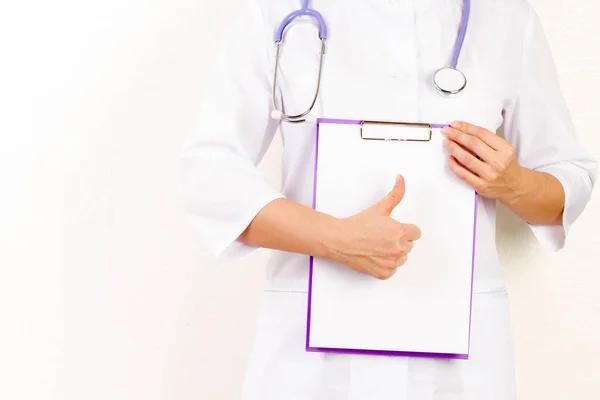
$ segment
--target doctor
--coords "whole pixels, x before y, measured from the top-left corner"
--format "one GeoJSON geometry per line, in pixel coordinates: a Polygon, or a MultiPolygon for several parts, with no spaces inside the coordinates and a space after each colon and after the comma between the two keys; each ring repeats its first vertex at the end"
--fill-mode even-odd
{"type": "Polygon", "coordinates": [[[339,219],[311,210],[315,128],[311,123],[291,123],[272,118],[275,102],[287,115],[303,113],[314,97],[322,43],[310,18],[296,20],[288,27],[281,51],[277,82],[272,100],[275,51],[272,36],[284,18],[302,5],[300,0],[244,0],[243,21],[226,27],[233,30],[214,71],[192,135],[182,154],[182,179],[187,210],[206,245],[221,259],[233,259],[261,247],[275,250],[268,267],[268,277],[243,392],[243,400],[422,400],[445,399],[515,400],[512,345],[507,299],[495,246],[495,206],[499,200],[527,222],[542,245],[554,250],[563,248],[568,231],[588,202],[596,177],[596,162],[579,145],[559,84],[551,53],[538,17],[525,0],[474,0],[459,67],[467,78],[466,88],[456,97],[441,97],[432,83],[435,71],[450,63],[465,10],[463,0],[314,0],[311,5],[321,13],[329,29],[320,95],[311,115],[319,117],[418,122],[455,122],[444,131],[449,170],[480,193],[474,285],[471,355],[469,361],[311,353],[304,352],[309,255],[327,258],[380,280],[390,278],[419,244],[420,228],[388,218],[412,184],[400,177],[386,198],[352,218],[339,219]],[[284,144],[283,191],[270,187],[256,167],[279,128],[284,144]]]}

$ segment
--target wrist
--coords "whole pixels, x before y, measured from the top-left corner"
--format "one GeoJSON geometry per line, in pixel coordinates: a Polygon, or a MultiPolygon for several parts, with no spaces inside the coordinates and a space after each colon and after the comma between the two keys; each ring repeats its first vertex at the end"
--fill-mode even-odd
{"type": "Polygon", "coordinates": [[[519,165],[515,167],[515,171],[512,175],[513,177],[508,183],[506,193],[499,198],[499,201],[509,208],[512,208],[518,204],[522,199],[530,194],[532,190],[536,190],[532,186],[531,182],[529,178],[528,169],[519,165]]]}
{"type": "Polygon", "coordinates": [[[520,199],[527,195],[530,189],[529,185],[527,182],[527,169],[520,166],[515,167],[515,172],[513,172],[512,177],[507,183],[506,187],[506,191],[498,200],[503,204],[509,208],[511,208],[519,203],[520,199]]]}
{"type": "Polygon", "coordinates": [[[344,226],[344,219],[338,218],[328,215],[326,215],[319,229],[319,244],[317,252],[313,255],[317,257],[337,262],[339,261],[339,256],[341,253],[346,236],[344,226]]]}

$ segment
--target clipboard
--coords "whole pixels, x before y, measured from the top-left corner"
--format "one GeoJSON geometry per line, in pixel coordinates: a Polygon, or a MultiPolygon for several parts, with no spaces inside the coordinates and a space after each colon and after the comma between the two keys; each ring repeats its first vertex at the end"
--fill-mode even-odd
{"type": "Polygon", "coordinates": [[[447,157],[442,145],[444,138],[438,130],[449,124],[433,124],[331,119],[319,119],[317,123],[314,171],[313,208],[340,218],[352,216],[368,208],[386,195],[392,188],[397,174],[403,174],[406,184],[406,195],[390,216],[404,223],[414,223],[422,229],[422,237],[416,243],[406,262],[390,280],[381,281],[324,259],[310,257],[306,346],[307,352],[336,353],[455,359],[469,358],[478,194],[453,175],[447,168],[447,157]]]}

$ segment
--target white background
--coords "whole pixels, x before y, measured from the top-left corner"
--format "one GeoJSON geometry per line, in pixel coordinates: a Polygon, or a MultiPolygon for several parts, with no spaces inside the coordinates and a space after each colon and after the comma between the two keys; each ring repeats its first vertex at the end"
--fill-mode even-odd
{"type": "MultiPolygon", "coordinates": [[[[52,0],[0,1],[0,400],[106,400],[237,399],[251,338],[266,251],[257,252],[240,263],[216,269],[187,224],[178,205],[178,154],[182,138],[190,130],[208,68],[240,0],[52,0]]],[[[499,242],[510,294],[516,344],[518,385],[521,400],[600,399],[600,197],[597,190],[591,205],[573,229],[567,250],[555,255],[540,250],[525,227],[504,211],[499,216],[499,242]]],[[[599,100],[600,84],[600,3],[594,1],[535,0],[556,58],[564,91],[574,116],[582,142],[600,158],[599,100]]],[[[277,186],[279,146],[277,141],[262,167],[277,186]]]]}

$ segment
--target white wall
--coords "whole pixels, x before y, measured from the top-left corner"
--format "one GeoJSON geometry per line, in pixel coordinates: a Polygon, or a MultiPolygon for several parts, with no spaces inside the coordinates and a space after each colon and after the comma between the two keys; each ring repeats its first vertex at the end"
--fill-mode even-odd
{"type": "MultiPolygon", "coordinates": [[[[0,399],[18,400],[236,399],[249,347],[266,252],[259,252],[240,263],[216,270],[185,221],[177,203],[177,155],[182,138],[191,126],[207,68],[238,0],[106,0],[99,2],[68,0],[3,0],[0,9],[0,394],[0,399]]],[[[581,221],[574,227],[567,250],[551,255],[537,248],[523,226],[505,213],[501,214],[499,240],[509,285],[517,349],[520,400],[587,399],[600,397],[600,234],[600,195],[598,191],[581,221]]],[[[597,118],[600,87],[600,46],[599,3],[593,0],[579,0],[576,7],[559,0],[535,0],[554,50],[563,84],[583,142],[600,158],[600,137],[597,118]]],[[[275,145],[263,167],[276,185],[279,148],[275,145]]]]}

